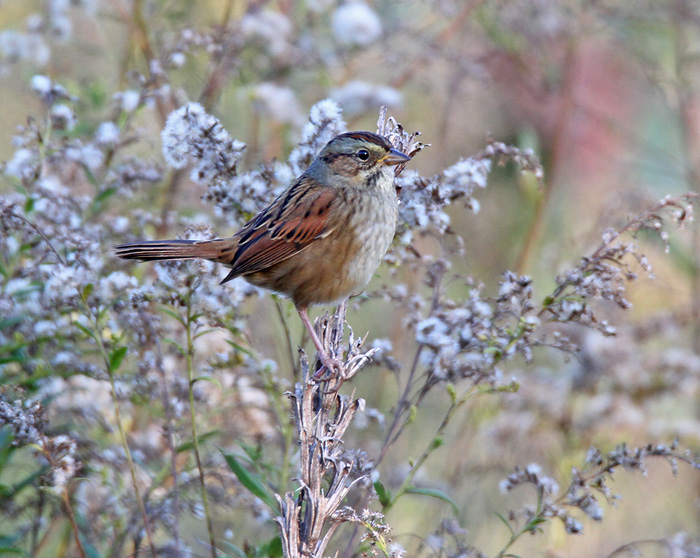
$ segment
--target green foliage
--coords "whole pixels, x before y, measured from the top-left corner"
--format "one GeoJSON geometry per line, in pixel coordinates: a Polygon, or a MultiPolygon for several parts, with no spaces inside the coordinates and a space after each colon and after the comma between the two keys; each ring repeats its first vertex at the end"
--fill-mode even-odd
{"type": "Polygon", "coordinates": [[[270,490],[260,476],[254,473],[249,472],[243,464],[240,458],[233,454],[220,450],[229,467],[244,487],[248,489],[251,493],[262,500],[273,512],[277,512],[279,506],[270,490]]]}

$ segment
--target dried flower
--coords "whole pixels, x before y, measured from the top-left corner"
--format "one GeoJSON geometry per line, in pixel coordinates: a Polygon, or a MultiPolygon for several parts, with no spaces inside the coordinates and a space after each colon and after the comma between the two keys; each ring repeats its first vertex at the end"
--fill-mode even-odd
{"type": "Polygon", "coordinates": [[[353,1],[342,5],[337,9],[333,17],[333,30],[336,38],[341,44],[365,46],[377,40],[382,35],[382,27],[380,18],[367,4],[361,1],[353,1]]]}

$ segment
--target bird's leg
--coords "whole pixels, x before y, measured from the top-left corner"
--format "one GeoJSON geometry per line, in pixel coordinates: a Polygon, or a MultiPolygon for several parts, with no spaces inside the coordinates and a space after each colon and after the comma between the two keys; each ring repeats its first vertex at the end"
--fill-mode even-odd
{"type": "MultiPolygon", "coordinates": [[[[342,369],[342,362],[331,357],[326,352],[311,322],[306,307],[297,307],[297,310],[300,317],[310,335],[318,353],[320,361],[327,370],[329,372],[333,373],[334,370],[339,371],[342,369]]],[[[316,379],[320,379],[319,373],[321,369],[312,376],[316,379]]]]}

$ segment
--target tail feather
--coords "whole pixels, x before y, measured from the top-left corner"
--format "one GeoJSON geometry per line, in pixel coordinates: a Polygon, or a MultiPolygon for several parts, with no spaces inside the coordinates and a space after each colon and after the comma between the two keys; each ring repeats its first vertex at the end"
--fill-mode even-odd
{"type": "Polygon", "coordinates": [[[226,263],[231,261],[233,247],[230,239],[222,239],[209,241],[183,240],[145,241],[114,246],[115,255],[124,259],[132,259],[146,261],[201,258],[216,262],[226,263]]]}

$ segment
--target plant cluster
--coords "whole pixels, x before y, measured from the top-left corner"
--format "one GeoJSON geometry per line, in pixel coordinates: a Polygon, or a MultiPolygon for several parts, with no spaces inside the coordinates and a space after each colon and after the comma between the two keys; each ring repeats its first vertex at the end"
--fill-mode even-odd
{"type": "MultiPolygon", "coordinates": [[[[700,389],[700,359],[692,337],[697,331],[697,190],[648,202],[634,215],[617,206],[591,242],[581,242],[568,262],[527,272],[547,201],[551,199],[557,148],[546,163],[522,143],[487,140],[445,157],[449,125],[459,113],[449,100],[435,136],[408,131],[390,114],[407,107],[417,74],[455,70],[448,97],[458,94],[461,81],[528,62],[566,39],[569,50],[584,31],[562,3],[544,0],[498,3],[440,1],[429,10],[419,3],[402,15],[391,1],[224,2],[220,21],[201,25],[199,9],[144,1],[106,3],[47,0],[20,25],[0,31],[0,74],[13,77],[27,97],[1,169],[0,210],[0,552],[24,556],[314,556],[513,557],[557,530],[577,541],[625,506],[615,482],[626,473],[657,474],[653,461],[667,462],[680,482],[697,483],[697,425],[691,408],[700,389]],[[115,259],[110,247],[137,239],[209,239],[230,234],[276,198],[334,135],[360,126],[373,128],[414,160],[395,169],[400,218],[394,241],[368,290],[317,319],[315,327],[328,353],[343,363],[337,373],[319,375],[290,303],[237,279],[220,286],[224,271],[205,261],[167,261],[141,266],[115,259]],[[504,222],[490,195],[495,188],[516,183],[539,196],[517,266],[497,263],[495,278],[469,268],[473,239],[464,236],[465,222],[504,222]],[[691,306],[638,319],[629,311],[653,275],[648,252],[665,252],[676,266],[689,268],[691,306]],[[104,31],[104,49],[124,59],[98,80],[67,64],[88,21],[104,31]],[[481,28],[488,54],[475,56],[476,43],[455,40],[468,25],[481,28]],[[360,72],[373,64],[392,69],[390,80],[360,72]],[[226,118],[229,96],[245,108],[226,118]],[[128,39],[118,43],[115,23],[128,39]],[[489,497],[471,499],[477,488],[489,497]]],[[[663,537],[606,547],[609,556],[643,554],[647,546],[688,558],[700,556],[699,542],[679,528],[663,537]]],[[[599,25],[638,15],[618,6],[595,9],[571,5],[599,25]]],[[[534,65],[520,85],[541,86],[548,72],[534,65]]],[[[678,86],[679,104],[688,110],[688,90],[678,86]]],[[[662,18],[677,12],[651,10],[646,17],[662,18]]]]}

